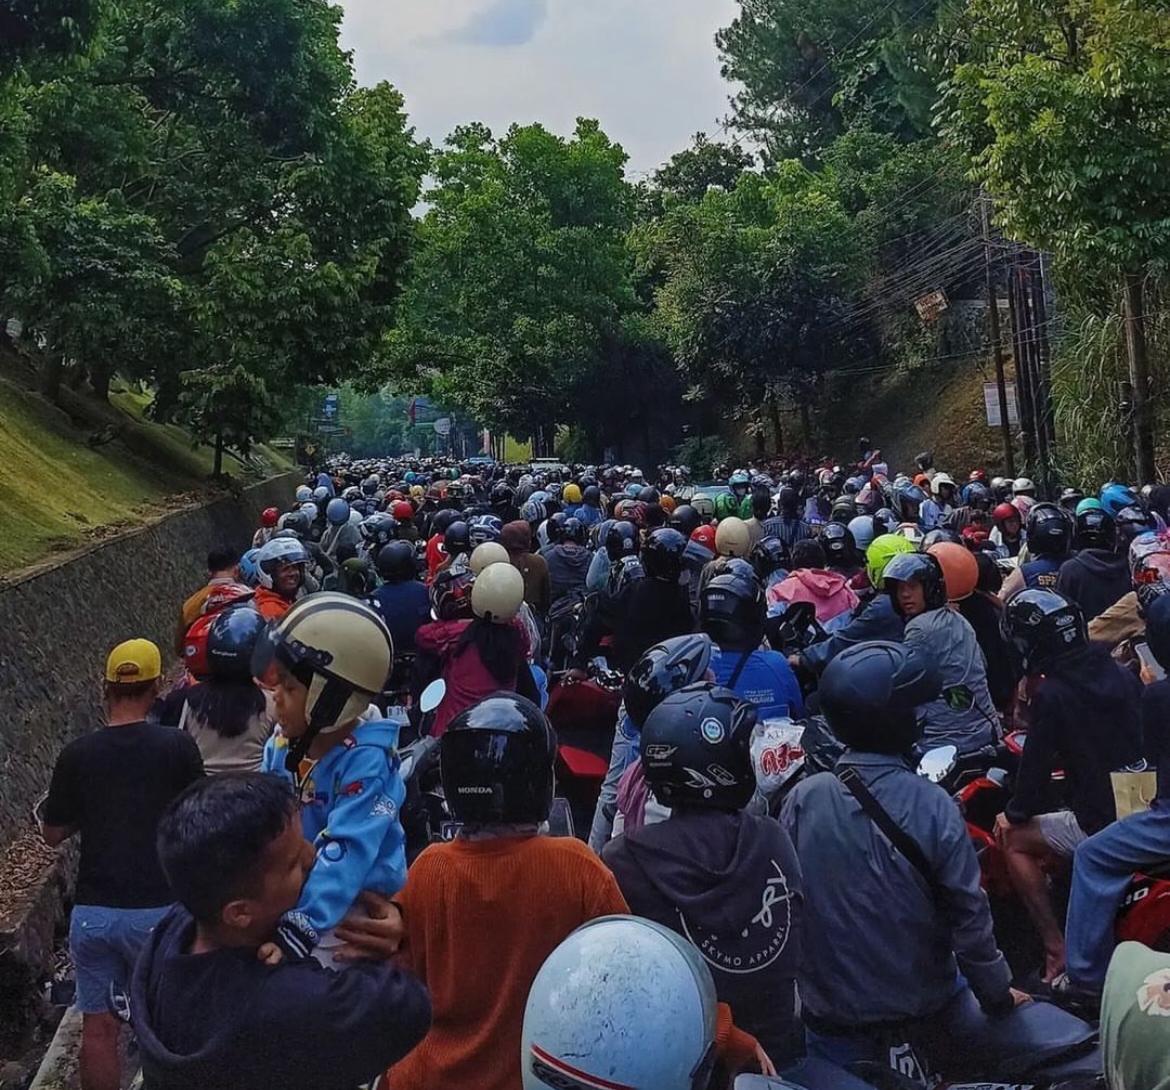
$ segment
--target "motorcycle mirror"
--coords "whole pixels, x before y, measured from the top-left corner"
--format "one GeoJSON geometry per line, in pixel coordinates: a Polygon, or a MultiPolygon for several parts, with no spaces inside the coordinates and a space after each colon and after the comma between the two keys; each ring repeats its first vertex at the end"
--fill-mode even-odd
{"type": "Polygon", "coordinates": [[[942,781],[954,766],[957,756],[957,747],[953,745],[948,745],[928,751],[922,758],[919,764],[918,773],[933,783],[938,783],[942,781]]]}
{"type": "Polygon", "coordinates": [[[446,693],[446,683],[441,679],[436,679],[425,688],[420,698],[420,709],[423,714],[429,714],[435,711],[443,701],[446,693]]]}

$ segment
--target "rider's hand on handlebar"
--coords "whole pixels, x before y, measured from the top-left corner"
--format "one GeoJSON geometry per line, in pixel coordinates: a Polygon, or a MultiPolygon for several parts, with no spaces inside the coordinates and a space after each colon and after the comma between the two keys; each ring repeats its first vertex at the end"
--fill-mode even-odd
{"type": "Polygon", "coordinates": [[[334,953],[335,960],[343,962],[361,960],[388,960],[399,951],[404,937],[404,922],[400,908],[390,899],[366,890],[359,897],[360,908],[350,913],[334,932],[345,944],[334,953]]]}
{"type": "Polygon", "coordinates": [[[578,668],[572,668],[565,673],[566,680],[576,682],[583,682],[589,679],[587,672],[578,668]]]}

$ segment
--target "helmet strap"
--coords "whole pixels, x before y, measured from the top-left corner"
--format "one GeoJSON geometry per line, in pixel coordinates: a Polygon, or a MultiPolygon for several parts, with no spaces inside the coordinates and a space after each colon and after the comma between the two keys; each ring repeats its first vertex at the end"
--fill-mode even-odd
{"type": "Polygon", "coordinates": [[[319,735],[337,732],[340,725],[337,721],[341,715],[351,694],[345,685],[333,679],[325,679],[325,684],[313,704],[309,717],[308,726],[304,734],[290,742],[285,762],[286,770],[297,776],[302,761],[306,758],[313,743],[319,735]]]}

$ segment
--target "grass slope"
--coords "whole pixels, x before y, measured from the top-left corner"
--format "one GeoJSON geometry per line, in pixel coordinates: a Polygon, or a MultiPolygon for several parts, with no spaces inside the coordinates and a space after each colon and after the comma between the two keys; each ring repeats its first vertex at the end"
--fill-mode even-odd
{"type": "MultiPolygon", "coordinates": [[[[150,423],[142,418],[148,399],[129,390],[112,393],[110,406],[65,389],[60,409],[18,383],[0,379],[0,572],[10,572],[46,559],[52,553],[70,550],[119,529],[139,524],[207,490],[212,458],[207,449],[193,449],[189,438],[179,427],[150,423]],[[91,447],[89,440],[99,435],[106,441],[91,447]]],[[[260,455],[272,473],[289,468],[289,462],[281,456],[263,449],[260,455]]],[[[235,474],[240,467],[227,466],[235,474]]]]}

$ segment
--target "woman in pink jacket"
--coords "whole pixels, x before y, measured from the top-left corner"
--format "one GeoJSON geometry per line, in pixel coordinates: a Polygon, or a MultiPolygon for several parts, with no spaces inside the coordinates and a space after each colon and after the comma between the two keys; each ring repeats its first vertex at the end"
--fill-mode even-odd
{"type": "Polygon", "coordinates": [[[846,623],[860,602],[845,575],[826,569],[827,560],[823,548],[817,539],[808,539],[796,543],[792,550],[792,570],[787,578],[767,590],[767,598],[770,613],[781,613],[794,603],[803,602],[813,605],[818,623],[829,633],[846,623]]]}

